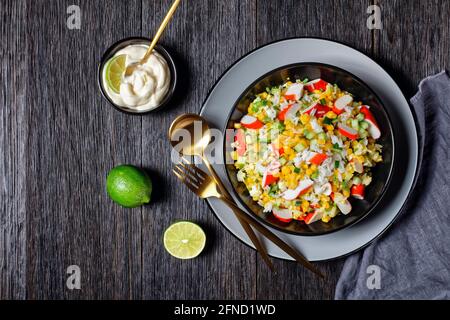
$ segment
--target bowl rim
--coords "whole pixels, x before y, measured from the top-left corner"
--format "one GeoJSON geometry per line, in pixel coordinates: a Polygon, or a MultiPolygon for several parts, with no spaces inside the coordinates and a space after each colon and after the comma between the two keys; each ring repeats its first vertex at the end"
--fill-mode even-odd
{"type": "Polygon", "coordinates": [[[151,39],[146,37],[136,36],[124,38],[115,42],[106,49],[101,58],[97,68],[97,84],[104,99],[108,101],[109,105],[121,112],[126,114],[140,116],[148,114],[159,110],[163,108],[167,105],[174,95],[178,80],[177,70],[175,62],[173,58],[167,50],[160,43],[156,44],[155,49],[158,53],[162,55],[167,62],[171,76],[170,85],[167,93],[162,102],[158,106],[153,109],[133,112],[133,111],[126,110],[115,104],[107,94],[103,85],[102,76],[103,68],[111,54],[119,45],[125,42],[142,41],[150,43],[151,39]]]}
{"type": "MultiPolygon", "coordinates": [[[[227,178],[230,183],[233,195],[237,198],[240,204],[258,220],[270,227],[286,234],[290,234],[295,236],[312,237],[330,234],[350,227],[361,221],[369,215],[378,205],[384,196],[391,182],[395,164],[395,152],[396,148],[395,143],[395,134],[392,125],[392,120],[383,102],[375,92],[361,79],[352,73],[342,68],[330,64],[317,62],[299,62],[281,66],[267,72],[259,77],[248,86],[246,88],[239,96],[236,100],[232,108],[227,116],[227,120],[223,129],[222,130],[222,135],[228,129],[227,126],[234,111],[238,103],[254,85],[269,75],[281,70],[308,65],[309,66],[318,66],[330,68],[344,73],[350,76],[369,91],[379,103],[387,117],[389,130],[391,134],[392,148],[392,156],[387,179],[380,194],[365,213],[356,219],[340,227],[330,230],[320,232],[306,233],[291,231],[271,223],[254,212],[249,207],[241,198],[231,181],[229,169],[227,169],[226,156],[226,139],[223,139],[223,145],[222,149],[223,153],[223,167],[226,174],[227,178]]],[[[291,221],[299,223],[301,221],[291,221]]]]}

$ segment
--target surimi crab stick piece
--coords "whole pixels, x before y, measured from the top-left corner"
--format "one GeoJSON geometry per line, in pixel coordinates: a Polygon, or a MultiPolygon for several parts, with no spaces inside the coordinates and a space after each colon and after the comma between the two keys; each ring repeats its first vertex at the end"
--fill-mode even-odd
{"type": "Polygon", "coordinates": [[[287,111],[294,105],[292,104],[288,104],[290,105],[286,105],[282,107],[278,115],[278,119],[282,121],[284,121],[285,120],[287,111]]]}
{"type": "Polygon", "coordinates": [[[311,163],[316,165],[320,165],[326,160],[328,156],[326,154],[316,153],[312,153],[310,157],[309,157],[307,161],[311,163]]]}
{"type": "Polygon", "coordinates": [[[278,209],[274,208],[272,211],[275,217],[279,220],[283,222],[288,223],[292,221],[292,213],[287,209],[278,209]]]}
{"type": "Polygon", "coordinates": [[[353,185],[351,189],[351,195],[355,198],[361,200],[363,200],[365,196],[365,186],[362,184],[358,184],[360,185],[353,185]]]}
{"type": "Polygon", "coordinates": [[[333,112],[334,112],[338,115],[344,112],[344,108],[347,106],[348,106],[353,102],[353,98],[349,95],[345,95],[336,100],[333,108],[333,112]]]}
{"type": "Polygon", "coordinates": [[[373,139],[379,139],[381,136],[381,132],[375,118],[369,108],[369,107],[365,105],[361,107],[360,112],[364,114],[365,118],[365,121],[369,123],[369,132],[373,139]]]}
{"type": "Polygon", "coordinates": [[[356,158],[355,158],[350,162],[352,162],[355,172],[359,173],[363,173],[364,171],[364,167],[362,163],[356,158]]]}
{"type": "Polygon", "coordinates": [[[316,105],[318,104],[313,104],[301,112],[304,114],[313,115],[317,112],[316,106],[318,106],[316,105]]]}
{"type": "Polygon", "coordinates": [[[293,200],[297,198],[301,195],[307,193],[314,183],[311,179],[305,179],[301,181],[300,182],[297,188],[295,189],[286,190],[283,194],[284,199],[289,201],[293,200]]]}
{"type": "Polygon", "coordinates": [[[342,213],[345,215],[349,214],[351,212],[352,208],[352,207],[349,201],[343,195],[338,193],[334,193],[332,196],[332,198],[334,202],[342,213]]]}
{"type": "Polygon", "coordinates": [[[329,182],[324,184],[321,186],[317,186],[317,184],[314,188],[315,193],[320,194],[327,195],[325,196],[330,196],[332,193],[332,186],[329,182]]]}
{"type": "Polygon", "coordinates": [[[262,186],[265,187],[270,185],[278,181],[280,179],[274,175],[275,173],[279,172],[279,168],[281,167],[281,163],[277,160],[273,160],[269,165],[264,173],[262,181],[262,186]]]}
{"type": "Polygon", "coordinates": [[[338,123],[338,129],[339,133],[348,138],[351,140],[356,140],[358,137],[358,131],[352,128],[340,123],[339,125],[338,123]]]}
{"type": "Polygon", "coordinates": [[[252,116],[248,115],[246,115],[241,119],[241,123],[245,128],[252,129],[259,129],[263,127],[264,125],[263,123],[256,118],[252,116]]]}
{"type": "Polygon", "coordinates": [[[315,116],[318,118],[322,117],[331,109],[328,107],[318,103],[314,103],[306,109],[302,111],[302,113],[315,116]]]}
{"type": "Polygon", "coordinates": [[[287,100],[296,101],[300,100],[303,95],[304,86],[303,84],[295,83],[289,87],[284,95],[285,99],[287,100]]]}
{"type": "Polygon", "coordinates": [[[245,134],[244,130],[240,129],[238,129],[236,133],[235,140],[237,143],[236,151],[237,151],[238,156],[244,156],[246,151],[246,147],[245,134]]]}
{"type": "Polygon", "coordinates": [[[262,186],[265,187],[270,185],[278,181],[279,178],[276,177],[267,171],[266,171],[263,176],[262,182],[262,186]]]}
{"type": "Polygon", "coordinates": [[[329,83],[321,79],[317,79],[312,81],[311,81],[306,84],[305,87],[309,92],[313,92],[315,90],[321,90],[325,91],[327,87],[328,84],[329,83]]]}
{"type": "Polygon", "coordinates": [[[288,119],[293,119],[298,111],[300,110],[300,105],[298,104],[293,104],[292,107],[287,110],[285,118],[288,119]]]}
{"type": "MultiPolygon", "coordinates": [[[[284,154],[284,150],[281,146],[279,149],[275,143],[271,143],[270,146],[270,147],[277,158],[283,155],[284,154]]],[[[281,167],[281,164],[280,165],[281,167]]]]}
{"type": "Polygon", "coordinates": [[[325,106],[321,104],[317,104],[316,107],[316,117],[319,118],[323,117],[323,116],[331,110],[328,106],[325,106]]]}
{"type": "Polygon", "coordinates": [[[308,225],[320,220],[321,220],[324,214],[324,212],[320,210],[316,210],[315,212],[311,213],[308,214],[304,220],[307,225],[308,223],[308,225]]]}

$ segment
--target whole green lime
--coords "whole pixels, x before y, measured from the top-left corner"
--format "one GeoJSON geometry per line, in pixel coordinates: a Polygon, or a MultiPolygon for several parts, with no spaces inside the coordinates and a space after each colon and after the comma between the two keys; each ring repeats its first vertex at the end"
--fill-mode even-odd
{"type": "Polygon", "coordinates": [[[108,175],[106,185],[108,194],[113,201],[122,206],[128,208],[134,208],[149,203],[151,199],[152,187],[152,182],[150,178],[143,170],[131,165],[119,165],[111,170],[108,175]]]}

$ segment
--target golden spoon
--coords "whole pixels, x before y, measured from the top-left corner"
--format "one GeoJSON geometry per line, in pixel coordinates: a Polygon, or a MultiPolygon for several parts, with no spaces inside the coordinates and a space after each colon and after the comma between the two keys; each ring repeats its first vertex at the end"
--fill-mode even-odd
{"type": "MultiPolygon", "coordinates": [[[[185,132],[189,133],[190,140],[188,144],[183,140],[182,150],[178,150],[182,156],[196,156],[200,157],[218,186],[224,197],[230,201],[233,201],[231,196],[220,180],[204,153],[209,144],[211,139],[210,129],[204,118],[196,114],[185,114],[176,118],[172,123],[169,129],[169,139],[174,149],[178,144],[177,135],[181,135],[181,130],[186,130],[185,132]],[[200,132],[194,132],[199,129],[202,131],[200,132]]],[[[236,210],[236,207],[231,207],[237,217],[243,228],[272,272],[274,272],[274,268],[266,249],[261,243],[248,222],[246,222],[236,210]]]]}
{"type": "Polygon", "coordinates": [[[149,58],[153,51],[153,50],[164,31],[167,25],[171,19],[181,1],[182,0],[175,0],[172,5],[161,24],[154,37],[151,43],[144,56],[139,62],[131,64],[126,68],[125,72],[125,76],[130,76],[134,71],[139,66],[146,63],[147,59],[149,58]]]}

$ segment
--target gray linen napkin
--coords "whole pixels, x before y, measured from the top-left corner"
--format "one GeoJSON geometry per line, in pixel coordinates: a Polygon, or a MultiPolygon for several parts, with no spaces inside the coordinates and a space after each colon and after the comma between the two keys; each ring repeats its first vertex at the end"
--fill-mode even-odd
{"type": "Polygon", "coordinates": [[[335,299],[450,299],[450,169],[449,153],[450,143],[450,77],[444,72],[425,79],[419,84],[419,91],[411,100],[418,120],[423,153],[420,175],[414,191],[399,220],[384,236],[362,251],[349,257],[346,261],[336,289],[335,299]],[[379,274],[379,282],[375,279],[379,274]]]}

